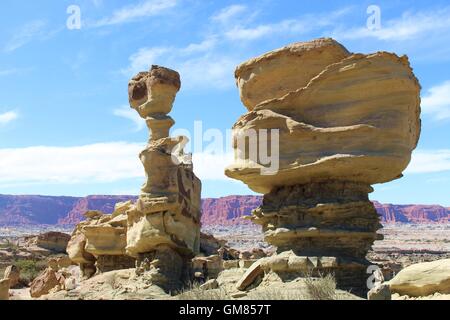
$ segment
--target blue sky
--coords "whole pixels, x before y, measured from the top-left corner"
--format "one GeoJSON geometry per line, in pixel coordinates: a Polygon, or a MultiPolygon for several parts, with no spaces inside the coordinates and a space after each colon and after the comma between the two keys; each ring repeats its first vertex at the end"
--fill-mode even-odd
{"type": "MultiPolygon", "coordinates": [[[[218,129],[225,133],[245,110],[235,86],[233,73],[236,65],[252,57],[296,41],[304,41],[323,36],[332,36],[353,52],[367,53],[384,50],[408,55],[422,86],[422,137],[403,179],[377,186],[370,198],[389,203],[417,203],[450,205],[450,3],[446,1],[335,1],[264,1],[152,0],[131,1],[103,0],[61,1],[47,0],[22,2],[3,0],[0,5],[0,194],[86,195],[91,194],[137,194],[145,175],[136,154],[147,140],[147,130],[128,106],[127,82],[135,72],[148,69],[151,64],[159,64],[176,69],[181,73],[182,86],[171,115],[176,121],[175,129],[193,130],[195,121],[202,121],[203,130],[218,129]],[[381,11],[381,29],[367,29],[367,7],[377,5],[381,11]],[[81,15],[81,28],[70,30],[66,26],[69,5],[79,6],[81,15]]],[[[252,193],[244,184],[227,179],[222,173],[228,159],[194,154],[196,171],[203,181],[203,197],[252,193]]]]}

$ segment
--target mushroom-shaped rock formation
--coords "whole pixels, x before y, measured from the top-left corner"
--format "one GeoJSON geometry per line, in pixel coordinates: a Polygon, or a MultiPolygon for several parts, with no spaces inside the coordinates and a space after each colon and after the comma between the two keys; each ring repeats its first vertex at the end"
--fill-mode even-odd
{"type": "Polygon", "coordinates": [[[296,254],[310,258],[328,256],[337,258],[335,266],[324,268],[315,265],[315,270],[325,269],[334,272],[340,285],[357,290],[365,288],[367,261],[365,257],[374,240],[381,237],[375,233],[380,227],[378,216],[368,197],[373,184],[387,182],[401,177],[418,142],[420,131],[420,86],[412,71],[406,56],[399,57],[392,53],[352,54],[331,38],[293,44],[250,60],[238,66],[235,74],[242,101],[248,110],[234,125],[234,148],[238,156],[234,164],[226,168],[226,176],[245,182],[253,191],[265,194],[262,206],[254,211],[251,218],[254,222],[262,225],[266,241],[277,246],[279,252],[293,250],[296,254]],[[264,173],[266,163],[245,153],[254,146],[260,154],[261,146],[267,146],[266,137],[270,142],[271,134],[259,135],[255,141],[247,140],[238,142],[248,131],[278,129],[277,150],[269,148],[268,153],[279,152],[278,170],[264,173]]]}

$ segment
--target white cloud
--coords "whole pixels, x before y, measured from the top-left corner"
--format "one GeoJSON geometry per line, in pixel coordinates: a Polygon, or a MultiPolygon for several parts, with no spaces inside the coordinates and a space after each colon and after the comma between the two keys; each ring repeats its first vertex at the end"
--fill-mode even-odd
{"type": "Polygon", "coordinates": [[[446,171],[450,171],[450,149],[442,149],[440,150],[418,150],[413,152],[412,159],[410,164],[404,173],[412,174],[427,173],[433,173],[446,171]]]}
{"type": "Polygon", "coordinates": [[[238,15],[246,11],[247,7],[244,5],[231,5],[222,9],[216,14],[211,17],[211,21],[218,22],[223,24],[227,24],[238,15]]]}
{"type": "Polygon", "coordinates": [[[115,11],[111,16],[98,21],[93,25],[98,27],[103,26],[113,25],[131,22],[141,18],[149,17],[158,15],[176,6],[177,2],[176,0],[146,0],[148,1],[143,1],[138,4],[134,5],[127,6],[115,11]]]}
{"type": "Polygon", "coordinates": [[[226,167],[233,163],[234,157],[233,153],[220,154],[202,153],[195,153],[193,156],[194,173],[201,179],[204,180],[222,180],[231,181],[224,173],[226,167]]]}
{"type": "Polygon", "coordinates": [[[423,96],[421,101],[422,111],[427,114],[431,114],[435,119],[440,120],[446,119],[450,118],[450,80],[438,85],[433,87],[429,89],[425,95],[423,96]]]}
{"type": "Polygon", "coordinates": [[[64,183],[73,184],[87,182],[110,182],[128,178],[133,178],[143,176],[143,169],[137,155],[143,146],[138,144],[118,142],[101,143],[82,146],[68,147],[35,146],[31,147],[14,149],[0,149],[0,185],[11,183],[20,184],[38,183],[42,184],[51,183],[64,183]]]}
{"type": "Polygon", "coordinates": [[[295,19],[286,19],[275,23],[267,24],[262,24],[254,26],[248,26],[236,24],[231,28],[225,32],[225,35],[228,39],[236,41],[250,41],[259,39],[264,37],[276,35],[294,35],[305,34],[314,30],[333,25],[336,21],[338,19],[342,17],[351,11],[350,6],[327,14],[310,14],[301,16],[295,19]]]}
{"type": "Polygon", "coordinates": [[[136,53],[132,54],[129,58],[130,64],[127,68],[122,70],[122,73],[128,76],[131,76],[141,71],[149,70],[152,64],[157,64],[158,59],[170,50],[170,48],[162,47],[154,47],[152,48],[140,48],[136,53]]]}
{"type": "MultiPolygon", "coordinates": [[[[103,183],[114,182],[134,178],[145,178],[143,167],[138,157],[139,152],[143,149],[144,144],[123,142],[107,142],[80,146],[66,147],[34,146],[25,148],[7,149],[0,149],[0,186],[4,187],[12,184],[16,186],[34,184],[67,184],[90,183],[103,183]]],[[[223,175],[224,168],[232,162],[232,155],[214,155],[204,154],[193,154],[194,172],[203,180],[217,180],[228,179],[223,175]]]]}
{"type": "Polygon", "coordinates": [[[128,67],[122,70],[122,73],[129,77],[141,71],[149,69],[152,64],[158,64],[175,69],[180,72],[183,87],[192,88],[203,88],[207,87],[222,88],[232,87],[234,83],[233,70],[240,60],[232,56],[216,53],[214,49],[217,41],[213,38],[208,38],[198,44],[194,43],[182,48],[170,47],[164,47],[142,48],[135,53],[131,55],[129,59],[130,63],[128,67]]]}
{"type": "Polygon", "coordinates": [[[415,13],[411,12],[404,12],[401,17],[385,21],[381,19],[381,29],[369,30],[365,25],[364,27],[352,28],[349,29],[341,27],[337,29],[333,32],[332,36],[338,39],[347,39],[354,40],[364,38],[376,38],[377,40],[392,41],[390,40],[400,41],[413,39],[420,36],[429,37],[433,34],[438,33],[440,36],[445,30],[450,31],[450,8],[443,8],[433,11],[423,11],[415,13]]]}
{"type": "Polygon", "coordinates": [[[114,115],[130,120],[134,123],[135,128],[136,132],[142,130],[145,126],[145,122],[139,115],[135,110],[128,106],[122,106],[122,107],[114,109],[113,112],[114,115]]]}
{"type": "Polygon", "coordinates": [[[234,5],[223,9],[217,14],[212,16],[209,20],[222,22],[213,27],[214,32],[209,33],[201,42],[188,44],[184,47],[160,46],[141,48],[130,56],[128,67],[121,71],[128,77],[147,69],[153,64],[163,65],[175,69],[180,72],[183,87],[199,89],[210,88],[223,89],[235,86],[234,75],[235,67],[248,56],[248,50],[247,42],[268,36],[279,35],[291,36],[305,33],[314,29],[332,24],[335,20],[348,13],[350,9],[346,8],[323,15],[305,15],[298,18],[285,20],[272,24],[263,24],[251,27],[252,18],[240,21],[240,15],[248,10],[246,6],[234,5]]]}
{"type": "Polygon", "coordinates": [[[1,113],[0,114],[0,125],[5,125],[15,120],[19,117],[19,114],[15,111],[7,111],[9,112],[1,113]]]}
{"type": "Polygon", "coordinates": [[[35,20],[28,23],[15,33],[13,37],[8,41],[4,47],[4,52],[12,52],[16,50],[25,45],[37,37],[42,37],[46,35],[44,30],[47,24],[44,20],[35,20]]]}

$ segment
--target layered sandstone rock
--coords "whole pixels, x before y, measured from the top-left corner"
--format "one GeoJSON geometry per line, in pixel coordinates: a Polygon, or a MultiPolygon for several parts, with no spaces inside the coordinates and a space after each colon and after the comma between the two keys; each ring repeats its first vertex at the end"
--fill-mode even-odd
{"type": "Polygon", "coordinates": [[[67,247],[67,252],[71,260],[79,265],[84,276],[88,278],[96,272],[105,272],[113,270],[129,268],[135,266],[135,259],[126,255],[125,249],[126,245],[127,219],[126,210],[134,207],[130,201],[116,204],[115,210],[111,215],[103,213],[99,211],[89,211],[85,213],[87,220],[78,224],[72,235],[67,247]]]}
{"type": "Polygon", "coordinates": [[[401,177],[410,160],[412,150],[416,147],[420,133],[420,87],[406,56],[400,57],[392,53],[352,54],[333,39],[318,39],[310,42],[294,44],[250,60],[240,65],[235,73],[242,101],[249,111],[234,124],[234,146],[237,155],[235,163],[226,169],[226,176],[245,182],[252,190],[265,194],[262,205],[254,211],[251,220],[263,226],[266,241],[278,247],[278,252],[292,250],[297,255],[319,262],[313,269],[330,271],[334,273],[343,287],[358,289],[365,287],[367,261],[365,256],[373,241],[380,238],[375,232],[380,226],[375,208],[368,198],[372,184],[387,182],[401,177]],[[278,170],[266,171],[267,162],[264,156],[279,152],[278,170]],[[316,257],[336,257],[335,265],[324,267],[316,257]],[[278,130],[278,138],[269,131],[267,137],[260,132],[272,129],[278,130]],[[256,140],[249,139],[251,131],[257,133],[256,140]],[[247,151],[257,150],[258,157],[254,157],[247,151]]]}

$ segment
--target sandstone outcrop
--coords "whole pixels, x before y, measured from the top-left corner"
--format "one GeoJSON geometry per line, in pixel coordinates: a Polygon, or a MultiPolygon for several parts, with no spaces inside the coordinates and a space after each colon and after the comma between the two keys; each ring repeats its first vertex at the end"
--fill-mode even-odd
{"type": "Polygon", "coordinates": [[[342,288],[365,291],[366,268],[369,264],[365,257],[374,240],[381,238],[376,232],[381,226],[376,210],[368,198],[372,184],[387,182],[401,177],[417,144],[420,133],[420,86],[412,71],[406,56],[399,57],[393,53],[381,52],[366,55],[349,53],[342,45],[331,39],[318,39],[309,42],[293,44],[250,60],[238,66],[235,74],[242,101],[248,110],[233,126],[234,145],[237,156],[234,163],[226,169],[226,176],[245,182],[253,191],[265,193],[262,205],[253,211],[251,220],[263,226],[266,241],[278,247],[278,252],[293,250],[296,255],[316,262],[321,257],[335,258],[334,264],[327,267],[316,264],[312,270],[333,272],[342,288]],[[279,153],[278,170],[267,172],[266,155],[279,153]],[[279,140],[270,134],[272,129],[277,131],[279,140]],[[252,157],[250,150],[256,150],[259,157],[252,157]],[[251,140],[251,132],[257,132],[256,140],[251,140]],[[261,150],[268,145],[270,150],[261,150]]]}
{"type": "Polygon", "coordinates": [[[444,294],[450,294],[450,259],[443,259],[434,261],[415,264],[405,268],[398,273],[393,279],[389,281],[389,285],[392,292],[412,297],[427,296],[437,293],[444,294]]]}

